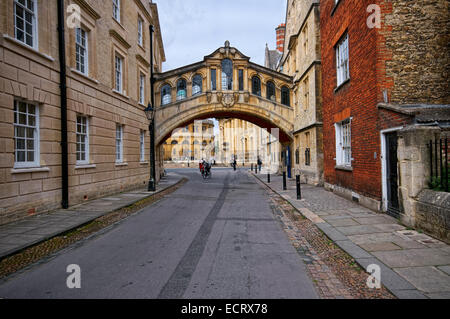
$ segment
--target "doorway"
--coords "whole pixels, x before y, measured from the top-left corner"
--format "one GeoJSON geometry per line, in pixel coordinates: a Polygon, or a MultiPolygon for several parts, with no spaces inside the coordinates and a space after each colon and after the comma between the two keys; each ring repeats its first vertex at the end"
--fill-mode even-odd
{"type": "Polygon", "coordinates": [[[397,132],[392,132],[385,134],[386,144],[385,143],[386,165],[386,181],[387,209],[387,213],[395,218],[399,218],[400,210],[399,200],[398,183],[398,159],[397,155],[398,143],[398,137],[397,132]]]}

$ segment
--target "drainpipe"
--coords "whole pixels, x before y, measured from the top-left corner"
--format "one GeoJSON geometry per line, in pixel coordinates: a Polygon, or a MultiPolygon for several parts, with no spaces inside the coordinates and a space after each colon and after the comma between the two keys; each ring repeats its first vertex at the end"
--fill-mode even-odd
{"type": "Polygon", "coordinates": [[[60,76],[61,119],[61,134],[62,178],[62,200],[61,204],[64,209],[69,208],[68,189],[68,149],[67,126],[67,96],[66,73],[65,39],[64,16],[64,0],[58,0],[58,28],[59,50],[60,76]]]}

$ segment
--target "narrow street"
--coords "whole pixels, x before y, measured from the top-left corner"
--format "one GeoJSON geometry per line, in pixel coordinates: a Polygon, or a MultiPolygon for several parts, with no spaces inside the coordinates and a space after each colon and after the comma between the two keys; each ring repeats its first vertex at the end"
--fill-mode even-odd
{"type": "Polygon", "coordinates": [[[179,170],[175,172],[189,178],[189,182],[172,194],[119,223],[48,258],[0,282],[0,298],[191,298],[263,298],[267,299],[284,298],[300,299],[319,297],[307,273],[305,264],[274,217],[266,191],[243,171],[233,171],[229,169],[214,169],[212,179],[204,181],[196,168],[179,170]],[[72,264],[79,265],[81,270],[81,289],[68,289],[65,282],[70,274],[65,269],[72,264]]]}

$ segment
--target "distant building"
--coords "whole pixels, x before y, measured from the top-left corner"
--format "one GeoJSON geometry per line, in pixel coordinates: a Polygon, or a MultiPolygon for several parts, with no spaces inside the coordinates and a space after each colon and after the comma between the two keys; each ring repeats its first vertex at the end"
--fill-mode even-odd
{"type": "Polygon", "coordinates": [[[270,50],[268,46],[268,44],[266,44],[265,53],[265,61],[264,66],[273,70],[277,70],[277,68],[279,64],[284,51],[285,32],[286,28],[285,29],[285,24],[280,24],[276,29],[276,40],[277,46],[276,50],[270,50]]]}
{"type": "Polygon", "coordinates": [[[217,157],[217,161],[228,165],[232,160],[236,158],[238,165],[245,165],[256,164],[259,156],[265,168],[270,168],[274,173],[278,171],[280,163],[280,155],[281,147],[276,131],[270,132],[265,129],[246,121],[239,119],[222,119],[218,121],[220,133],[217,157]]]}
{"type": "Polygon", "coordinates": [[[166,140],[163,144],[164,161],[181,162],[200,161],[204,159],[209,161],[215,157],[215,146],[214,123],[212,120],[200,120],[190,124],[188,126],[176,129],[173,133],[171,137],[166,140]]]}

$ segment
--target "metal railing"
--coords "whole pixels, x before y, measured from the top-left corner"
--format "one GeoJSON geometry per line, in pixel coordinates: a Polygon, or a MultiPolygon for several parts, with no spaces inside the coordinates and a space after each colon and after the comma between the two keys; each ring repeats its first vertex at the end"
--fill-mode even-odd
{"type": "Polygon", "coordinates": [[[448,138],[444,138],[433,141],[431,139],[428,145],[430,157],[430,188],[435,190],[449,192],[449,168],[448,155],[449,151],[448,138]]]}

